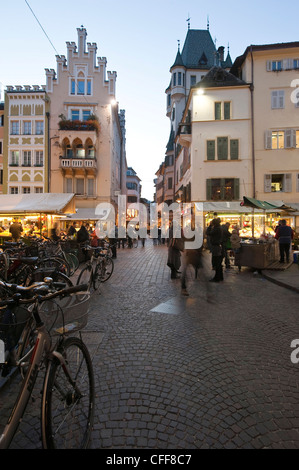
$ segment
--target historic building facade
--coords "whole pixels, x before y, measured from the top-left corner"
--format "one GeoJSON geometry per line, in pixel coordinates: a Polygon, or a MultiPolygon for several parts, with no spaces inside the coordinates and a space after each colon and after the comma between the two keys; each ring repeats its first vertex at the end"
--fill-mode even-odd
{"type": "Polygon", "coordinates": [[[125,111],[118,111],[118,105],[115,100],[116,72],[106,72],[107,61],[105,57],[97,57],[97,44],[86,43],[87,32],[85,28],[78,28],[78,46],[73,42],[67,42],[67,56],[57,56],[57,71],[46,69],[46,92],[50,102],[50,126],[51,160],[50,191],[53,192],[76,193],[76,208],[95,208],[99,203],[106,202],[116,205],[118,194],[126,194],[125,115],[125,111]]]}
{"type": "Polygon", "coordinates": [[[4,117],[3,162],[3,192],[10,194],[18,194],[41,193],[49,191],[48,180],[49,171],[48,146],[49,103],[44,88],[37,86],[8,86],[5,94],[4,117]]]}

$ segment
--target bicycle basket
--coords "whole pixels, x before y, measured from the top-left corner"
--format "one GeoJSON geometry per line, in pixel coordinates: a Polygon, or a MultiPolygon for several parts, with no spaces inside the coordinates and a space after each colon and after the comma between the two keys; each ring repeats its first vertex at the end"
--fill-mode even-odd
{"type": "Polygon", "coordinates": [[[25,326],[31,315],[30,311],[28,309],[18,306],[7,306],[0,309],[0,339],[4,342],[5,346],[5,350],[11,351],[17,344],[20,337],[25,326]]]}
{"type": "Polygon", "coordinates": [[[90,299],[90,292],[79,292],[63,298],[58,298],[48,301],[43,302],[40,306],[39,309],[40,316],[51,336],[57,336],[63,334],[70,334],[83,328],[87,325],[90,299]]]}

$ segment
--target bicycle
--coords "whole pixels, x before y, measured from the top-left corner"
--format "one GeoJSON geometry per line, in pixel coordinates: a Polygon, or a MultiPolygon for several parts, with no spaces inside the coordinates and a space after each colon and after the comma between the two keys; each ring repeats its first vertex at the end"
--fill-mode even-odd
{"type": "Polygon", "coordinates": [[[0,306],[4,308],[4,312],[0,318],[0,330],[2,342],[2,346],[8,347],[8,332],[16,326],[14,322],[5,321],[5,310],[8,305],[16,307],[29,304],[28,317],[33,319],[36,329],[35,340],[30,349],[18,362],[18,368],[25,370],[24,378],[16,401],[7,423],[0,437],[0,449],[9,448],[33,391],[40,369],[45,365],[45,374],[43,383],[41,407],[41,434],[43,448],[49,449],[58,448],[64,449],[71,448],[87,448],[90,438],[94,415],[94,379],[92,363],[88,350],[81,337],[69,336],[69,334],[80,330],[87,324],[88,308],[90,296],[87,285],[80,285],[50,293],[46,282],[39,285],[17,288],[18,295],[1,301],[0,306]],[[55,310],[51,301],[55,299],[55,310]],[[25,298],[28,293],[33,296],[29,298],[25,298]]]}
{"type": "Polygon", "coordinates": [[[97,291],[99,287],[102,282],[106,282],[111,276],[113,272],[114,268],[114,264],[112,258],[105,253],[105,250],[103,250],[99,247],[91,247],[89,246],[85,248],[92,251],[91,258],[86,264],[83,268],[78,276],[77,285],[84,283],[88,284],[90,291],[93,292],[97,291]]]}

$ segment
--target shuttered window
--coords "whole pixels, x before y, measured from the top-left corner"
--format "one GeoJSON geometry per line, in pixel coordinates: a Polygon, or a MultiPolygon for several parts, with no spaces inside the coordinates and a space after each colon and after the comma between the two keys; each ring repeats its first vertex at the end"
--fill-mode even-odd
{"type": "Polygon", "coordinates": [[[215,160],[215,140],[208,140],[207,143],[207,160],[215,160]]]}
{"type": "Polygon", "coordinates": [[[228,137],[218,137],[217,140],[217,154],[218,160],[227,160],[228,158],[228,137]]]}
{"type": "Polygon", "coordinates": [[[234,139],[230,140],[230,159],[233,160],[238,160],[239,156],[239,140],[237,139],[234,139]]]}
{"type": "Polygon", "coordinates": [[[215,102],[215,120],[221,120],[221,102],[215,102]]]}
{"type": "Polygon", "coordinates": [[[213,179],[206,179],[206,192],[207,200],[211,200],[215,201],[219,200],[228,201],[235,200],[239,200],[240,196],[239,191],[239,178],[215,178],[213,179]]]}
{"type": "Polygon", "coordinates": [[[231,116],[231,103],[229,102],[224,102],[224,118],[225,120],[229,120],[231,118],[230,114],[231,116]]]}

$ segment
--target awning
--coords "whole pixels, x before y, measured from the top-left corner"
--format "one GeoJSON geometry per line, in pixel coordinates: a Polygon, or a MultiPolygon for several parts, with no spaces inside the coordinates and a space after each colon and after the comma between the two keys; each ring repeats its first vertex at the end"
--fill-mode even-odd
{"type": "Polygon", "coordinates": [[[113,221],[114,219],[114,213],[111,214],[111,211],[110,204],[107,204],[108,207],[106,208],[105,209],[104,204],[102,204],[103,207],[98,208],[77,208],[73,214],[68,214],[67,217],[68,220],[77,221],[90,221],[103,220],[107,220],[110,213],[113,217],[113,221]]]}
{"type": "Polygon", "coordinates": [[[75,209],[74,194],[50,193],[42,193],[38,194],[16,194],[12,195],[8,194],[0,194],[0,214],[22,214],[26,213],[37,214],[41,213],[46,214],[55,214],[74,213],[75,209]]]}
{"type": "Polygon", "coordinates": [[[251,211],[250,207],[242,206],[241,207],[240,202],[232,201],[221,201],[217,202],[211,202],[195,203],[195,206],[197,210],[205,212],[228,213],[250,213],[251,211]]]}
{"type": "Polygon", "coordinates": [[[265,201],[258,200],[253,198],[243,197],[243,202],[241,202],[241,206],[245,206],[259,209],[266,210],[274,210],[280,208],[278,207],[265,201]]]}

